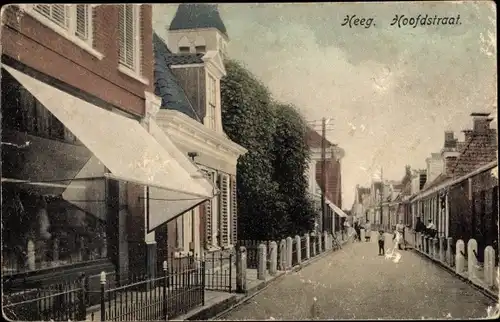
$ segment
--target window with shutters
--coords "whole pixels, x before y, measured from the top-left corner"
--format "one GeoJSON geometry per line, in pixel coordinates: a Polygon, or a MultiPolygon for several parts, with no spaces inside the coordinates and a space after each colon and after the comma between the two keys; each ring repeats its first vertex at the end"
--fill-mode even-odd
{"type": "Polygon", "coordinates": [[[92,22],[93,10],[92,5],[88,4],[36,4],[34,5],[22,5],[22,8],[30,15],[39,21],[43,24],[74,43],[98,58],[102,59],[103,55],[92,48],[93,42],[93,26],[92,22]]]}
{"type": "Polygon", "coordinates": [[[233,246],[237,244],[237,225],[238,221],[237,214],[237,188],[236,177],[232,175],[231,180],[231,194],[230,205],[231,209],[230,216],[230,229],[231,227],[230,235],[230,239],[231,243],[233,246]]]}
{"type": "Polygon", "coordinates": [[[229,220],[230,212],[230,185],[229,176],[225,174],[221,174],[219,179],[220,193],[220,200],[219,223],[220,246],[229,246],[229,240],[230,224],[229,220]]]}
{"type": "Polygon", "coordinates": [[[119,62],[121,67],[124,67],[131,71],[135,74],[140,75],[140,46],[141,42],[140,35],[140,5],[125,4],[120,6],[119,11],[119,62]]]}
{"type": "MultiPolygon", "coordinates": [[[[211,248],[216,246],[217,238],[217,229],[214,229],[214,227],[217,227],[217,216],[213,214],[217,214],[217,198],[210,199],[212,200],[208,200],[204,203],[205,223],[204,221],[205,233],[205,248],[211,248]]],[[[215,172],[207,170],[202,170],[207,179],[213,183],[215,183],[215,172]]]]}

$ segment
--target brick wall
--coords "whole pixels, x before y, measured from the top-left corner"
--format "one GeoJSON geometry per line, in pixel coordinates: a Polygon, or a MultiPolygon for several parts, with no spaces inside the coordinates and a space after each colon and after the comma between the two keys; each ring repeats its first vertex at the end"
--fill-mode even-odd
{"type": "MultiPolygon", "coordinates": [[[[328,199],[334,203],[340,208],[342,207],[341,198],[341,176],[340,178],[341,170],[341,166],[340,161],[335,160],[331,159],[327,159],[325,162],[326,173],[325,194],[328,199]]],[[[322,162],[317,160],[316,167],[316,179],[319,186],[321,187],[322,169],[322,162]]]]}
{"type": "Polygon", "coordinates": [[[101,5],[93,8],[93,48],[105,56],[100,60],[27,14],[21,12],[16,5],[11,5],[2,11],[2,53],[32,68],[97,97],[123,110],[136,115],[144,115],[144,90],[153,91],[154,82],[153,77],[152,19],[152,10],[151,5],[141,5],[142,69],[143,77],[149,81],[147,85],[118,71],[118,5],[101,5]]]}

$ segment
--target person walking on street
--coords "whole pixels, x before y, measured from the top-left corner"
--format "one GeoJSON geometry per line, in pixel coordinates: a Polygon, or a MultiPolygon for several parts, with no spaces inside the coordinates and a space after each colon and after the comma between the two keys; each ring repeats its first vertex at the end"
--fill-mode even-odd
{"type": "Polygon", "coordinates": [[[424,223],[421,221],[421,217],[417,217],[416,219],[415,230],[415,237],[414,244],[416,248],[420,243],[420,241],[416,239],[418,239],[417,233],[424,233],[426,228],[424,223]]]}
{"type": "Polygon", "coordinates": [[[385,251],[384,247],[385,241],[384,231],[383,230],[379,230],[378,240],[379,252],[379,256],[381,256],[385,255],[385,251]]]}
{"type": "Polygon", "coordinates": [[[405,249],[406,251],[406,243],[404,235],[405,231],[405,227],[402,221],[403,220],[399,220],[399,222],[396,226],[396,232],[400,234],[402,238],[401,242],[398,245],[398,249],[403,250],[401,246],[402,243],[404,243],[405,249]]]}
{"type": "Polygon", "coordinates": [[[433,239],[435,236],[435,230],[436,232],[435,226],[431,219],[429,219],[428,222],[428,224],[426,228],[427,230],[428,235],[430,235],[433,239]]]}
{"type": "Polygon", "coordinates": [[[361,234],[360,236],[361,229],[360,225],[358,221],[357,220],[354,224],[354,228],[356,233],[355,239],[360,242],[361,242],[361,234]]]}
{"type": "Polygon", "coordinates": [[[350,225],[348,220],[346,219],[348,218],[344,218],[343,229],[343,233],[345,237],[346,241],[349,237],[349,231],[350,225]]]}
{"type": "Polygon", "coordinates": [[[365,241],[368,242],[370,241],[371,237],[371,224],[369,220],[366,220],[366,222],[364,226],[365,232],[365,241]]]}

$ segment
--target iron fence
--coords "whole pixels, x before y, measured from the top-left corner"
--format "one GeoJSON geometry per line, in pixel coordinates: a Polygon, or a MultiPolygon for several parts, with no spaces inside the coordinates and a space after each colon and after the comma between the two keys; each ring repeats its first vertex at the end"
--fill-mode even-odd
{"type": "Polygon", "coordinates": [[[296,241],[294,240],[292,244],[292,267],[296,266],[298,263],[298,252],[300,252],[300,249],[298,249],[298,245],[296,241]]]}
{"type": "Polygon", "coordinates": [[[3,297],[3,308],[7,318],[11,320],[36,321],[42,320],[65,321],[80,321],[84,320],[99,321],[162,320],[174,318],[204,304],[205,288],[205,263],[190,259],[178,265],[164,263],[164,269],[153,278],[147,276],[131,276],[118,287],[112,287],[104,272],[102,273],[100,290],[95,289],[89,290],[88,283],[88,277],[84,276],[76,282],[59,283],[55,285],[45,286],[38,289],[26,289],[21,291],[10,289],[4,290],[3,297]],[[99,304],[92,306],[91,297],[97,297],[99,304]]]}
{"type": "Polygon", "coordinates": [[[213,253],[205,257],[205,289],[209,290],[231,292],[234,290],[233,285],[233,279],[235,279],[235,262],[236,256],[232,253],[221,253],[217,254],[213,253]]]}
{"type": "Polygon", "coordinates": [[[314,252],[315,250],[316,245],[315,247],[315,245],[316,237],[312,235],[310,237],[310,245],[309,243],[310,251],[310,255],[312,258],[315,254],[314,252]]]}
{"type": "Polygon", "coordinates": [[[86,304],[85,283],[82,279],[79,281],[59,283],[54,285],[47,286],[41,289],[36,288],[20,290],[6,290],[2,296],[3,300],[2,306],[5,316],[10,320],[30,321],[39,320],[52,320],[57,321],[80,320],[85,320],[86,304]]]}
{"type": "Polygon", "coordinates": [[[304,237],[301,237],[301,259],[303,260],[307,259],[306,258],[307,253],[306,255],[307,250],[306,252],[307,247],[306,242],[306,237],[302,236],[304,237]]]}
{"type": "MultiPolygon", "coordinates": [[[[273,241],[271,240],[264,241],[262,240],[239,240],[238,243],[238,248],[243,245],[247,251],[247,269],[258,269],[258,248],[260,244],[264,244],[266,247],[266,255],[267,257],[266,262],[266,266],[268,270],[270,266],[270,246],[273,241]]],[[[279,245],[279,242],[276,241],[276,244],[279,245]]]]}
{"type": "Polygon", "coordinates": [[[247,248],[247,268],[250,269],[257,269],[258,267],[258,249],[256,248],[247,248]]]}

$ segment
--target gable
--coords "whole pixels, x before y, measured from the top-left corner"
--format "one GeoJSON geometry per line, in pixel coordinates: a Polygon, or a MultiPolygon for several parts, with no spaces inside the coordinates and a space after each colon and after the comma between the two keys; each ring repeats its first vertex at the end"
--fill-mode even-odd
{"type": "MultiPolygon", "coordinates": [[[[155,33],[153,35],[153,44],[155,63],[154,62],[155,91],[155,95],[159,96],[162,100],[162,104],[161,109],[169,109],[176,110],[202,123],[201,117],[191,103],[184,89],[181,85],[175,74],[171,70],[172,61],[178,61],[181,59],[188,59],[178,55],[173,55],[168,48],[164,41],[155,33]]],[[[190,59],[202,59],[195,55],[191,55],[190,59]]]]}
{"type": "Polygon", "coordinates": [[[226,75],[227,74],[224,65],[224,63],[219,51],[217,51],[211,50],[206,52],[202,59],[203,61],[208,63],[212,65],[212,67],[216,69],[216,72],[219,79],[226,75]]]}

